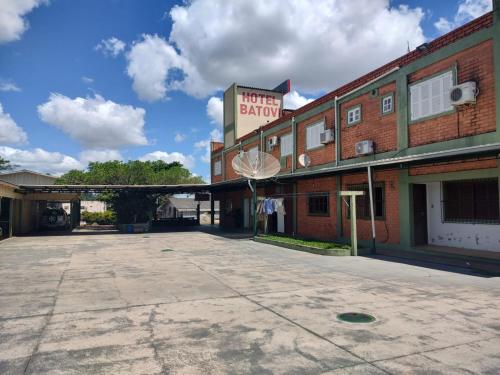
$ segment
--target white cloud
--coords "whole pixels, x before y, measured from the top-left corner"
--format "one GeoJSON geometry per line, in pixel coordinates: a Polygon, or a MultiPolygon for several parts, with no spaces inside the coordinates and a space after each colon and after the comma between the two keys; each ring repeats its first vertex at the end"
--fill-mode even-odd
{"type": "Polygon", "coordinates": [[[27,135],[21,127],[19,127],[9,114],[3,111],[3,108],[0,102],[0,144],[23,144],[27,142],[27,135]]]}
{"type": "Polygon", "coordinates": [[[170,163],[175,161],[179,162],[188,169],[193,167],[195,163],[194,162],[194,158],[190,155],[185,155],[179,152],[172,152],[170,153],[162,151],[153,151],[155,152],[148,153],[139,158],[140,161],[152,161],[161,160],[167,163],[170,163]]]}
{"type": "Polygon", "coordinates": [[[293,90],[284,96],[284,108],[287,109],[296,109],[301,107],[313,101],[314,99],[305,97],[300,95],[297,91],[293,90]]]}
{"type": "Polygon", "coordinates": [[[433,25],[439,30],[438,31],[443,34],[448,32],[492,10],[492,0],[462,0],[459,4],[457,12],[454,17],[451,21],[446,18],[442,17],[433,25]]]}
{"type": "Polygon", "coordinates": [[[9,42],[19,40],[24,32],[29,28],[29,23],[24,17],[35,8],[42,4],[46,4],[49,2],[45,0],[0,0],[0,44],[9,42]]]}
{"type": "Polygon", "coordinates": [[[271,88],[284,79],[290,78],[295,87],[302,93],[314,93],[330,90],[387,62],[407,52],[407,41],[413,46],[424,42],[425,38],[420,24],[424,14],[421,9],[404,6],[392,7],[389,0],[354,0],[350,1],[316,0],[313,7],[310,1],[304,0],[285,2],[278,0],[235,1],[213,0],[194,0],[173,7],[170,13],[172,29],[168,40],[155,35],[146,35],[134,45],[128,57],[128,74],[133,80],[133,86],[140,98],[151,101],[165,98],[170,90],[180,90],[196,97],[205,97],[227,87],[233,82],[259,87],[271,88]]]}
{"type": "Polygon", "coordinates": [[[175,142],[179,143],[184,141],[187,137],[185,134],[180,133],[176,133],[174,138],[175,142]]]}
{"type": "Polygon", "coordinates": [[[86,76],[82,76],[81,79],[84,83],[89,84],[93,83],[94,81],[94,79],[86,76]]]}
{"type": "Polygon", "coordinates": [[[122,41],[115,37],[111,37],[107,39],[102,39],[100,43],[99,43],[93,48],[97,51],[101,51],[106,56],[116,57],[125,50],[126,44],[122,41]]]}
{"type": "Polygon", "coordinates": [[[73,99],[57,93],[51,95],[46,103],[38,106],[38,112],[41,119],[59,129],[81,143],[88,149],[116,149],[128,145],[144,145],[148,143],[143,131],[145,111],[143,108],[138,108],[128,105],[119,104],[99,96],[83,98],[79,97],[73,99]]]}
{"type": "Polygon", "coordinates": [[[44,173],[48,173],[58,175],[62,174],[72,169],[83,169],[85,166],[80,162],[74,158],[57,152],[51,152],[38,148],[30,150],[23,150],[4,146],[0,148],[0,156],[10,161],[12,165],[16,165],[23,169],[28,169],[44,173]]]}
{"type": "Polygon", "coordinates": [[[82,164],[86,165],[90,162],[103,162],[117,160],[122,160],[123,158],[118,150],[83,150],[79,155],[80,160],[82,164]]]}
{"type": "Polygon", "coordinates": [[[212,97],[208,100],[207,104],[206,109],[207,114],[211,121],[211,123],[215,124],[221,127],[222,127],[223,121],[223,100],[217,97],[212,97]]]}
{"type": "Polygon", "coordinates": [[[7,92],[11,91],[14,92],[20,92],[21,90],[15,83],[10,81],[0,80],[0,91],[7,92]]]}

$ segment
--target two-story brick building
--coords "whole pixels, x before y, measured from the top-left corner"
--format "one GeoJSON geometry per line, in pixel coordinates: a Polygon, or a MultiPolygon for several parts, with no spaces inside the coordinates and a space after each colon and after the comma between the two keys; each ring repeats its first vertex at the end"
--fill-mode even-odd
{"type": "MultiPolygon", "coordinates": [[[[482,256],[494,256],[500,249],[499,155],[500,147],[500,1],[495,0],[493,11],[428,43],[294,111],[280,111],[278,118],[238,126],[238,85],[232,85],[225,94],[224,121],[224,142],[211,144],[211,169],[213,197],[220,202],[221,227],[251,228],[252,219],[252,194],[245,180],[233,171],[231,161],[241,151],[267,151],[280,160],[282,168],[276,178],[258,182],[258,197],[284,197],[286,215],[271,219],[269,229],[300,237],[348,241],[351,232],[347,206],[337,192],[343,190],[362,190],[367,193],[357,200],[358,232],[361,244],[369,247],[374,234],[377,249],[396,251],[416,251],[430,249],[445,252],[461,252],[457,248],[473,250],[482,256]],[[275,136],[278,141],[276,146],[269,146],[269,140],[275,136]],[[369,175],[372,179],[372,200],[369,193],[369,175]]],[[[269,94],[282,98],[280,91],[269,90],[269,94]]]]}

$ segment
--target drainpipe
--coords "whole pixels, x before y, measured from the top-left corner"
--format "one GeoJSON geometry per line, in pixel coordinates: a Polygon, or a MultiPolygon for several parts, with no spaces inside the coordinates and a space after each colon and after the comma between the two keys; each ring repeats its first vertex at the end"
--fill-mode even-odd
{"type": "Polygon", "coordinates": [[[339,119],[340,119],[338,108],[338,96],[335,96],[334,101],[334,121],[335,147],[335,166],[338,166],[339,160],[339,148],[338,146],[340,135],[339,119]]]}
{"type": "Polygon", "coordinates": [[[260,151],[262,152],[266,152],[264,151],[263,138],[263,132],[264,131],[260,130],[260,151]]]}
{"type": "Polygon", "coordinates": [[[375,222],[374,213],[373,189],[371,167],[372,166],[367,166],[368,174],[369,195],[370,207],[371,224],[372,232],[372,253],[376,255],[376,247],[375,243],[376,239],[375,222]]]}
{"type": "Polygon", "coordinates": [[[292,158],[291,169],[292,175],[295,171],[296,167],[296,127],[295,118],[293,115],[291,120],[292,126],[292,158]]]}

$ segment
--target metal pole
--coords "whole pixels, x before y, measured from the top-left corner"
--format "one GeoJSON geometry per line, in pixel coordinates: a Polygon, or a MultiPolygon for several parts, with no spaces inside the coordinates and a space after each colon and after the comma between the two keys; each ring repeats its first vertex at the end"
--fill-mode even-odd
{"type": "Polygon", "coordinates": [[[352,248],[351,253],[353,256],[357,256],[358,254],[357,239],[356,218],[356,196],[352,195],[351,195],[350,199],[351,219],[351,246],[352,248]]]}
{"type": "Polygon", "coordinates": [[[375,246],[376,238],[375,222],[374,213],[373,191],[372,177],[371,168],[370,166],[367,167],[368,171],[368,180],[369,190],[370,212],[371,219],[372,235],[372,252],[376,254],[376,244],[375,246]]]}
{"type": "Polygon", "coordinates": [[[215,202],[213,198],[213,196],[211,193],[211,215],[210,217],[211,225],[214,225],[215,223],[215,202]]]}
{"type": "Polygon", "coordinates": [[[257,182],[258,181],[254,180],[253,185],[253,235],[254,237],[257,236],[257,190],[257,182]]]}

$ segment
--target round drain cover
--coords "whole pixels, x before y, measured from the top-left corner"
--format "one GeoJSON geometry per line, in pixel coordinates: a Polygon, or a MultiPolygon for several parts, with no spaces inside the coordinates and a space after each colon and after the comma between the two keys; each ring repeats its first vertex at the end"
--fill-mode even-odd
{"type": "Polygon", "coordinates": [[[352,323],[370,323],[376,321],[375,317],[372,316],[368,314],[363,313],[351,312],[347,313],[337,314],[337,318],[342,321],[352,323]]]}

